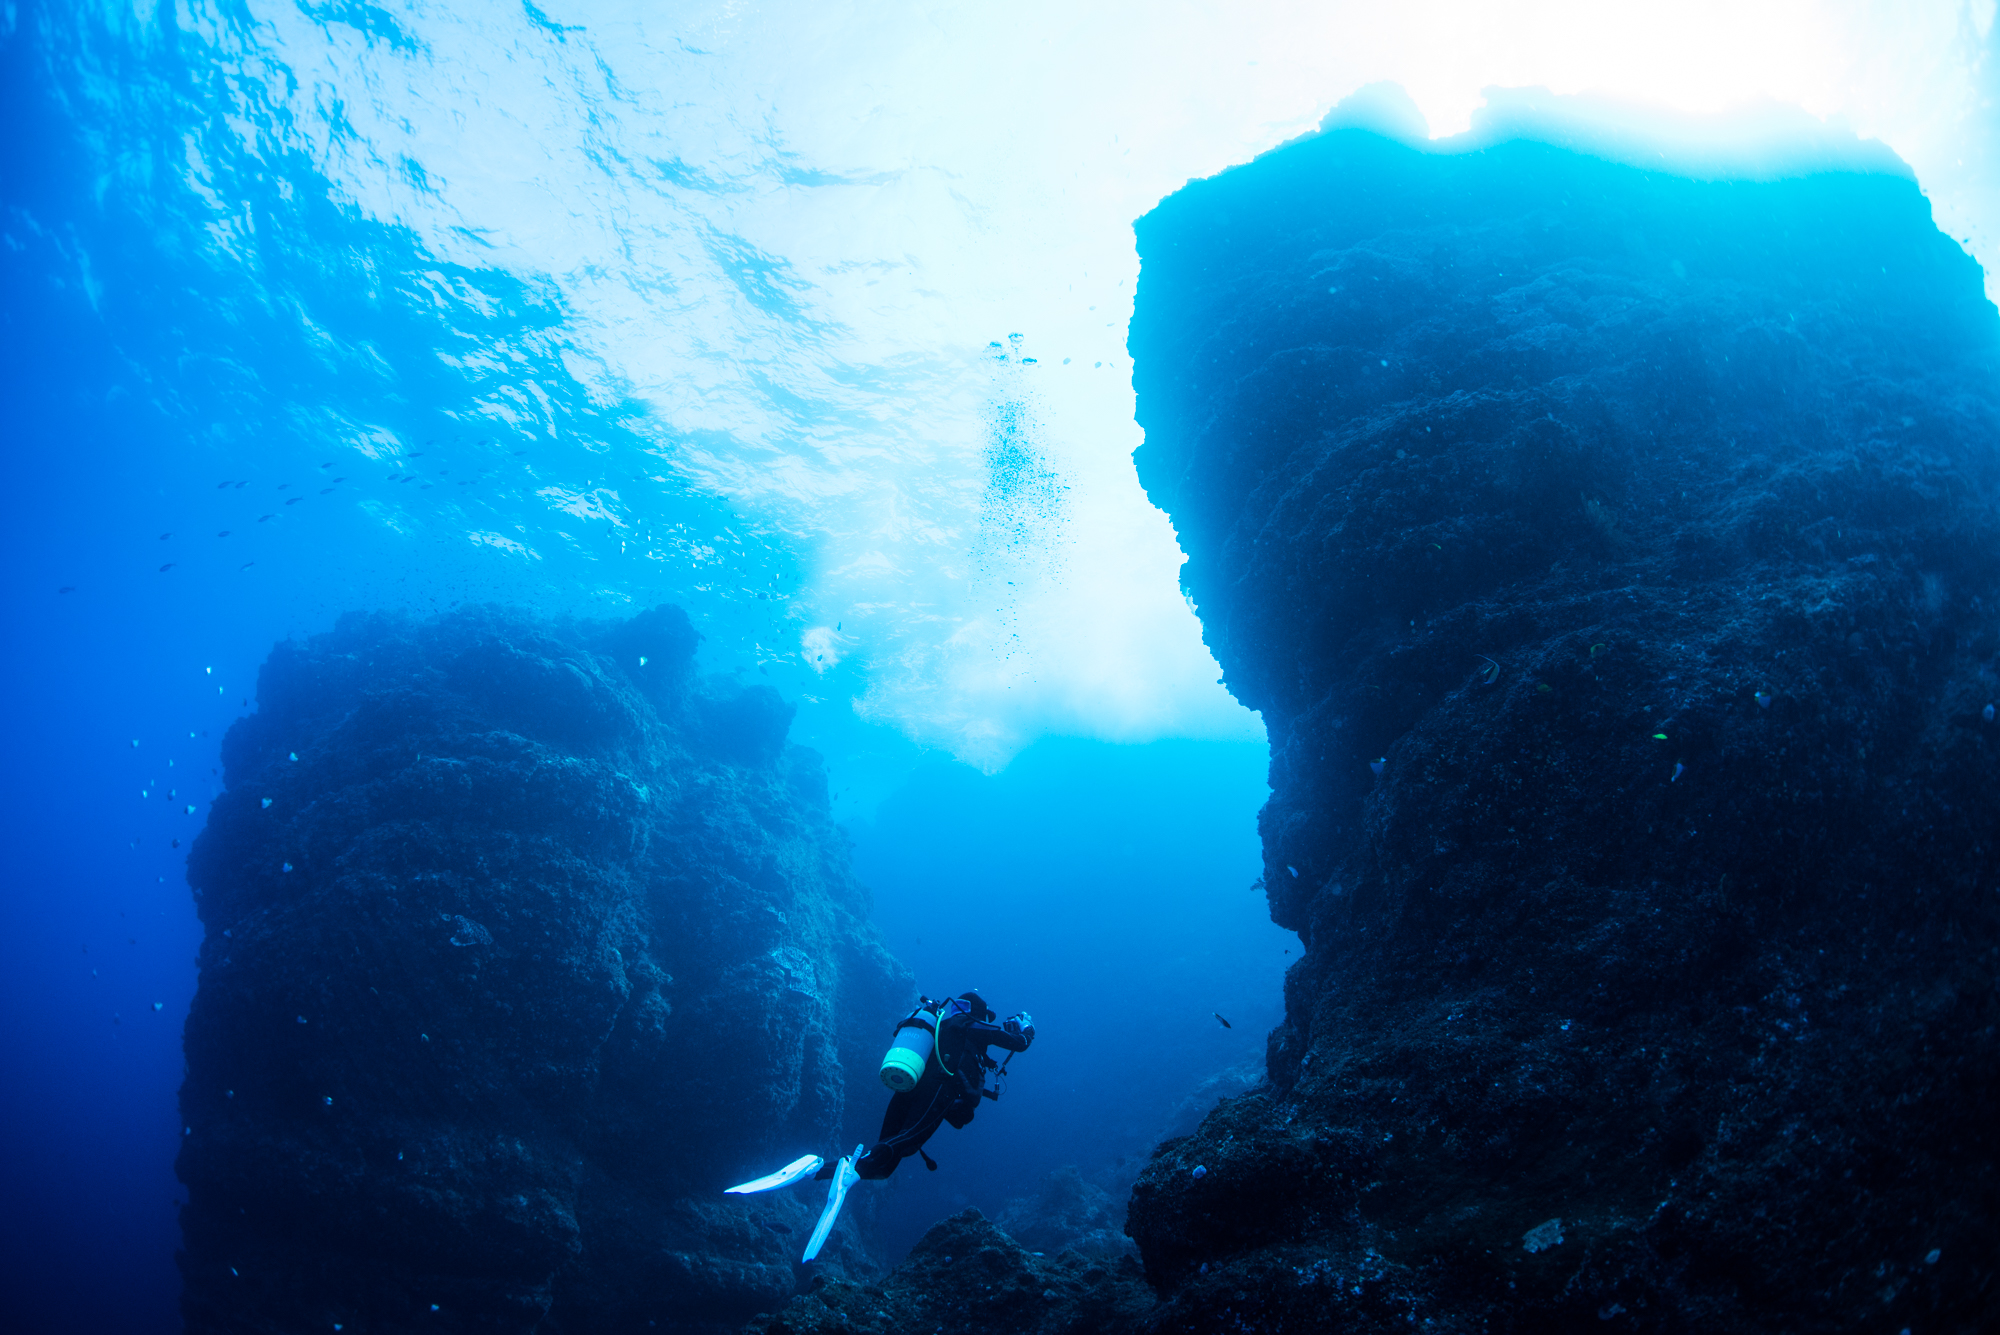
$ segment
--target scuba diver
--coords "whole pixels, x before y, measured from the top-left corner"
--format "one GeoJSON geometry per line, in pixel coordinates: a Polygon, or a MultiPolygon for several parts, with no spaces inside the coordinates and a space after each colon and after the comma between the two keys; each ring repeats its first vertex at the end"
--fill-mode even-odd
{"type": "Polygon", "coordinates": [[[995,1025],[995,1013],[975,991],[940,1000],[925,998],[897,1026],[880,1071],[881,1080],[893,1091],[877,1142],[825,1166],[819,1155],[806,1155],[773,1174],[726,1189],[730,1194],[748,1194],[787,1186],[810,1175],[831,1182],[827,1204],[807,1244],[801,1261],[812,1262],[832,1230],[849,1188],[855,1181],[887,1178],[904,1158],[917,1154],[931,1171],[938,1166],[922,1148],[943,1121],[960,1130],[970,1123],[982,1099],[999,1099],[1007,1062],[1031,1045],[1035,1034],[1032,1018],[1023,1012],[995,1025]],[[1009,1057],[996,1063],[987,1050],[996,1046],[1006,1049],[1009,1057]],[[989,1072],[997,1076],[994,1089],[985,1084],[989,1072]]]}
{"type": "MultiPolygon", "coordinates": [[[[1024,1013],[995,1026],[995,1014],[975,991],[941,1001],[924,1000],[898,1026],[880,1075],[893,1092],[883,1120],[880,1138],[853,1166],[862,1180],[887,1178],[904,1158],[916,1153],[933,1172],[937,1166],[921,1148],[943,1121],[960,1130],[971,1121],[982,1098],[997,1099],[1001,1090],[985,1087],[986,1074],[1005,1070],[988,1055],[989,1046],[1004,1047],[1011,1054],[1027,1050],[1035,1036],[1031,1018],[1024,1013]]],[[[834,1177],[834,1170],[821,1169],[817,1178],[834,1177]]]]}

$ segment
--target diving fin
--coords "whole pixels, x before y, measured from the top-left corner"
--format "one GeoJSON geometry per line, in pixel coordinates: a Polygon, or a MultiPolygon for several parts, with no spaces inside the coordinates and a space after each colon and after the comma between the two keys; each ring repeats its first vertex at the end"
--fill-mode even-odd
{"type": "Polygon", "coordinates": [[[727,1188],[724,1194],[750,1194],[784,1187],[816,1171],[823,1162],[820,1156],[809,1154],[796,1160],[777,1171],[758,1179],[727,1188]]]}
{"type": "Polygon", "coordinates": [[[860,1179],[853,1165],[861,1156],[865,1146],[857,1145],[853,1154],[839,1160],[830,1185],[827,1203],[807,1244],[801,1259],[801,1263],[810,1263],[816,1258],[834,1226],[849,1188],[860,1179]]]}

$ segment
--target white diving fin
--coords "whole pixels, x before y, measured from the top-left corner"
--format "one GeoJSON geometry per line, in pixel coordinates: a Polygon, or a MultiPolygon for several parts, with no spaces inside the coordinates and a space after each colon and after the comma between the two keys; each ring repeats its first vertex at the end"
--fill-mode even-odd
{"type": "Polygon", "coordinates": [[[853,1165],[861,1156],[865,1146],[857,1145],[853,1154],[840,1159],[831,1182],[827,1203],[807,1244],[801,1259],[801,1263],[810,1263],[815,1259],[832,1231],[849,1188],[860,1179],[853,1165]]]}
{"type": "Polygon", "coordinates": [[[824,1161],[819,1155],[807,1154],[773,1173],[757,1179],[727,1188],[724,1194],[751,1194],[785,1187],[818,1170],[824,1161]]]}

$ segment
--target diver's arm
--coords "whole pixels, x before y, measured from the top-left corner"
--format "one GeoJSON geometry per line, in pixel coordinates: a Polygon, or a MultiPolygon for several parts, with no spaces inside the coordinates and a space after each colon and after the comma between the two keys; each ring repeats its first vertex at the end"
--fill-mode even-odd
{"type": "Polygon", "coordinates": [[[950,1022],[956,1028],[960,1028],[968,1045],[1000,1046],[1012,1052],[1024,1052],[1033,1041],[1034,1031],[1031,1025],[1025,1028],[1011,1022],[1007,1026],[995,1025],[962,1017],[950,1022]]]}

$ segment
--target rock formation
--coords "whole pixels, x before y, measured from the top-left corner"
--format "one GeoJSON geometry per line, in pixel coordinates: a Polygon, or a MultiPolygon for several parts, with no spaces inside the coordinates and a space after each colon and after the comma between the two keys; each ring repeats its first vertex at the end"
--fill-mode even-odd
{"type": "Polygon", "coordinates": [[[933,1227],[905,1260],[881,1285],[831,1280],[794,1299],[778,1314],[761,1316],[747,1328],[751,1335],[902,1335],[943,1331],[955,1335],[1136,1335],[1155,1302],[1137,1264],[1128,1257],[1104,1261],[1068,1249],[1053,1257],[1029,1252],[970,1208],[933,1227]]]}
{"type": "Polygon", "coordinates": [[[1137,224],[1142,270],[1130,339],[1144,440],[1137,466],[1189,553],[1183,579],[1231,689],[1269,728],[1273,795],[1261,819],[1271,914],[1304,939],[1261,1090],[1223,1103],[1195,1135],[1164,1145],[1134,1191],[1128,1226],[1163,1297],[1158,1330],[1964,1331],[2000,1327],[2000,993],[2000,677],[2000,326],[1974,263],[1935,227],[1914,181],[1892,173],[1831,172],[1767,181],[1693,181],[1518,140],[1454,155],[1344,129],[1310,137],[1179,192],[1137,224]]]}
{"type": "MultiPolygon", "coordinates": [[[[712,692],[694,678],[695,633],[680,610],[664,606],[619,624],[552,623],[482,608],[427,622],[350,615],[332,633],[277,647],[259,677],[258,706],[224,740],[225,785],[188,864],[206,933],[186,1040],[183,1141],[185,1314],[190,1332],[726,1330],[785,1302],[817,1201],[796,1193],[729,1199],[718,1190],[797,1155],[863,1139],[880,1104],[847,1096],[846,1073],[873,1069],[884,1019],[909,1003],[912,982],[872,934],[816,755],[785,742],[791,712],[769,688],[712,692]]],[[[838,1273],[873,1273],[843,1229],[823,1265],[838,1273]]]]}
{"type": "Polygon", "coordinates": [[[1135,1250],[1124,1230],[1124,1201],[1083,1176],[1073,1164],[1050,1172],[1029,1194],[1011,1199],[994,1222],[996,1226],[1022,1246],[1040,1254],[1059,1254],[1066,1249],[1107,1264],[1123,1259],[1135,1250]]]}

